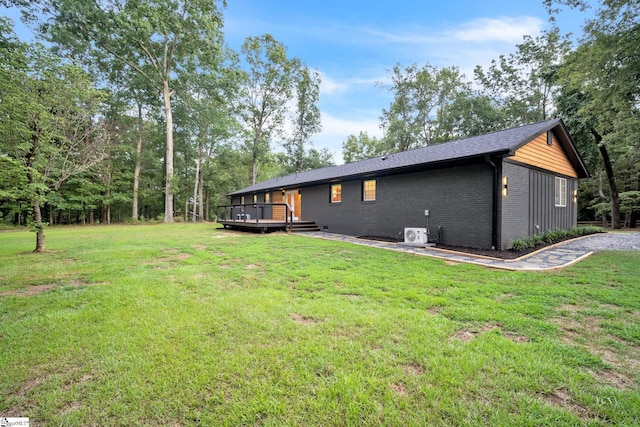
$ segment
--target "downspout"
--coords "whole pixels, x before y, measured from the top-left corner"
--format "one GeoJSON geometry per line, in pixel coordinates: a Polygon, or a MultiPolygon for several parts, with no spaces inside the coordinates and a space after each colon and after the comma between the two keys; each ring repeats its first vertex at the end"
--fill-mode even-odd
{"type": "Polygon", "coordinates": [[[490,156],[486,155],[485,158],[486,163],[490,164],[493,168],[493,180],[492,203],[492,249],[497,251],[498,247],[498,237],[497,233],[498,223],[498,203],[499,181],[499,167],[491,160],[490,156]]]}

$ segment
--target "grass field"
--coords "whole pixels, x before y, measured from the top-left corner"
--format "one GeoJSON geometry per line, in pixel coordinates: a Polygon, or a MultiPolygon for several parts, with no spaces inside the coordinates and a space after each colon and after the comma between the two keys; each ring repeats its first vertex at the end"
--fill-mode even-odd
{"type": "Polygon", "coordinates": [[[286,234],[254,235],[217,230],[212,223],[142,226],[96,226],[46,229],[48,253],[32,254],[36,236],[26,231],[0,232],[0,416],[28,416],[34,425],[536,425],[638,425],[640,421],[640,252],[599,253],[568,269],[544,273],[506,272],[377,249],[286,234]]]}

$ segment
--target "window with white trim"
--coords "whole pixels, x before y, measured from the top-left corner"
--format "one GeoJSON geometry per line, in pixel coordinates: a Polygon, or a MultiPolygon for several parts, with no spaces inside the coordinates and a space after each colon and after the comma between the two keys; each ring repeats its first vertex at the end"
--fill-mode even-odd
{"type": "Polygon", "coordinates": [[[363,181],[363,201],[375,201],[376,199],[376,180],[367,180],[363,181]]]}
{"type": "Polygon", "coordinates": [[[555,177],[555,207],[566,207],[567,193],[567,181],[565,178],[555,177]]]}

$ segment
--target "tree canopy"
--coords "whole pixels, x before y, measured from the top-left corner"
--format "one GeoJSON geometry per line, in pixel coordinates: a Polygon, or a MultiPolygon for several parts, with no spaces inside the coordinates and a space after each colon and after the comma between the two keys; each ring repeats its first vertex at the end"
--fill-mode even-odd
{"type": "MultiPolygon", "coordinates": [[[[224,31],[225,0],[0,0],[3,5],[19,7],[47,46],[22,41],[13,33],[11,20],[0,17],[0,173],[0,222],[34,226],[37,248],[44,249],[45,224],[155,220],[211,220],[229,192],[258,181],[333,164],[333,157],[329,149],[314,145],[315,136],[322,130],[320,103],[321,70],[290,54],[286,46],[271,34],[249,35],[237,53],[226,45],[224,31]]],[[[497,57],[486,67],[476,67],[472,76],[465,76],[455,64],[439,67],[426,63],[391,65],[386,82],[376,85],[389,95],[389,104],[379,106],[382,138],[357,131],[342,141],[343,160],[349,162],[562,116],[594,176],[580,183],[579,214],[581,219],[610,219],[614,227],[632,223],[639,216],[637,193],[640,189],[640,17],[640,0],[602,0],[594,11],[594,19],[585,19],[582,37],[573,43],[554,23],[563,6],[583,10],[594,6],[585,0],[542,0],[550,14],[551,28],[540,34],[527,35],[511,52],[497,57]]]]}

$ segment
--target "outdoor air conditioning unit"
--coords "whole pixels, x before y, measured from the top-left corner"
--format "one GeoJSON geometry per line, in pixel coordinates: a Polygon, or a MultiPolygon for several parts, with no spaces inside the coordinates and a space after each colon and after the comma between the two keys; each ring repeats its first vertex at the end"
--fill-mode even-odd
{"type": "Polygon", "coordinates": [[[404,243],[412,245],[426,245],[428,242],[428,236],[426,228],[418,228],[408,227],[404,229],[404,243]]]}

